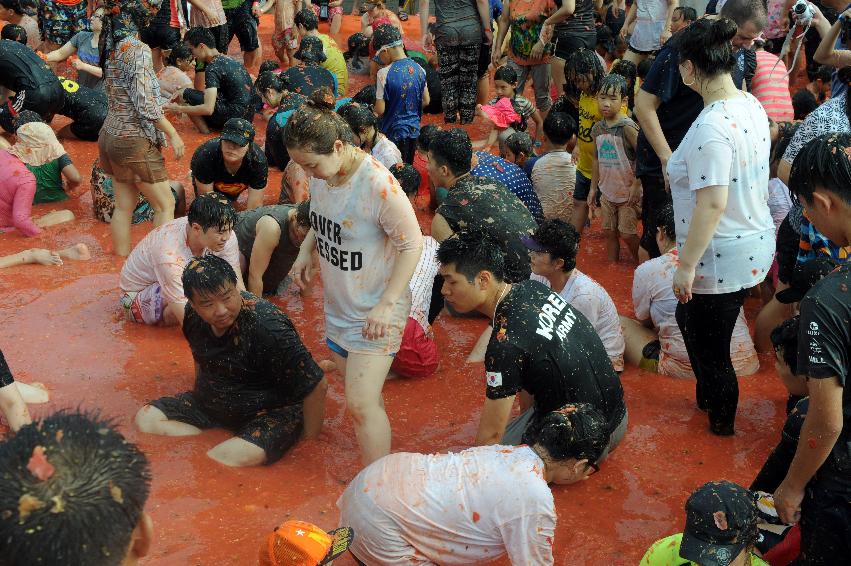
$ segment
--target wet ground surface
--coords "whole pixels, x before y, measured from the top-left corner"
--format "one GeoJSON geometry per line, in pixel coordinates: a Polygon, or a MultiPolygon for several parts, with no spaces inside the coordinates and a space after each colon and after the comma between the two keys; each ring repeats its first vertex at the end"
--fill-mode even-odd
{"type": "MultiPolygon", "coordinates": [[[[274,466],[251,469],[227,469],[206,458],[206,451],[230,435],[218,429],[195,437],[172,439],[139,434],[132,425],[133,414],[148,400],[190,389],[193,382],[191,354],[179,329],[150,328],[125,322],[118,308],[118,276],[122,260],[111,255],[109,227],[92,218],[90,194],[58,204],[35,206],[34,215],[69,207],[79,218],[73,223],[48,229],[31,240],[14,233],[0,237],[0,254],[5,255],[30,247],[62,248],[77,242],[88,244],[94,259],[83,263],[68,261],[61,267],[27,266],[0,271],[0,344],[18,380],[45,382],[53,397],[48,405],[30,406],[35,416],[66,407],[100,410],[149,455],[153,470],[153,488],[147,507],[155,522],[157,540],[145,565],[256,565],[257,548],[265,533],[288,517],[311,521],[329,530],[337,525],[336,499],[361,467],[352,425],[344,412],[343,385],[338,375],[332,374],[324,432],[318,440],[302,442],[274,466]]],[[[692,490],[706,481],[725,478],[748,485],[776,440],[783,420],[784,395],[770,356],[761,356],[761,371],[742,380],[736,436],[724,439],[708,434],[706,415],[695,408],[693,382],[653,375],[629,367],[622,377],[629,411],[629,427],[625,440],[596,475],[581,485],[553,488],[559,517],[555,545],[556,565],[636,564],[652,541],[682,529],[684,501],[692,490]]],[[[441,315],[434,326],[442,358],[438,374],[426,379],[387,382],[383,392],[393,431],[393,451],[432,452],[466,448],[473,441],[484,394],[484,366],[463,362],[486,322],[441,315]]],[[[584,238],[578,267],[604,285],[623,314],[631,315],[631,264],[607,265],[598,220],[584,238]]],[[[322,289],[317,286],[306,297],[290,294],[274,299],[293,319],[316,360],[329,357],[323,342],[322,289]]],[[[167,149],[167,163],[173,178],[186,183],[191,153],[204,139],[187,122],[177,121],[188,151],[178,163],[167,149]]],[[[70,142],[65,145],[85,180],[98,151],[94,143],[70,142]]],[[[266,197],[269,204],[277,200],[281,172],[272,172],[266,197]]],[[[343,45],[358,23],[348,17],[337,42],[343,45]]],[[[267,52],[272,21],[267,15],[262,22],[267,52]]],[[[133,227],[134,242],[151,229],[147,224],[133,227]]],[[[752,322],[759,304],[751,298],[745,307],[752,322]]],[[[351,79],[352,93],[364,83],[363,76],[351,79]]],[[[419,23],[413,17],[405,26],[413,34],[419,23]]],[[[257,119],[259,144],[266,126],[257,119]]],[[[347,558],[334,564],[353,564],[347,558]]]]}

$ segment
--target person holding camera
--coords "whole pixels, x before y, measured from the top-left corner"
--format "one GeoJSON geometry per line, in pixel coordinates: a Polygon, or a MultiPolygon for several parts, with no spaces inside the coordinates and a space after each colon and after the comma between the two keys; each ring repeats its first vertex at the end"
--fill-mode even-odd
{"type": "MultiPolygon", "coordinates": [[[[814,55],[814,60],[818,63],[830,66],[839,69],[843,67],[851,66],[851,50],[837,48],[840,46],[847,46],[851,38],[851,7],[842,12],[836,21],[822,36],[822,40],[817,49],[814,55]]],[[[826,20],[822,18],[824,28],[827,24],[826,20]]],[[[837,96],[838,93],[831,92],[832,96],[837,96]]]]}

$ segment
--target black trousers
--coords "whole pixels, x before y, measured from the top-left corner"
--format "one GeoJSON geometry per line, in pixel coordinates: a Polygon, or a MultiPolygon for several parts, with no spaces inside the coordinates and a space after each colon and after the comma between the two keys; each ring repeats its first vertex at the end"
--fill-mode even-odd
{"type": "Polygon", "coordinates": [[[851,493],[823,489],[816,478],[807,486],[801,509],[801,554],[792,564],[796,566],[829,566],[846,563],[851,553],[851,493]]]}
{"type": "Polygon", "coordinates": [[[640,239],[640,246],[648,252],[650,258],[659,257],[661,254],[655,239],[656,233],[656,216],[659,210],[671,202],[671,197],[665,189],[663,175],[643,174],[638,177],[642,185],[642,233],[640,239]]]}
{"type": "Polygon", "coordinates": [[[733,429],[739,393],[737,378],[730,356],[730,348],[732,333],[746,294],[746,289],[730,293],[718,294],[694,294],[688,303],[678,303],[676,310],[676,319],[683,336],[692,368],[696,377],[696,399],[699,407],[708,411],[712,430],[733,429]]]}

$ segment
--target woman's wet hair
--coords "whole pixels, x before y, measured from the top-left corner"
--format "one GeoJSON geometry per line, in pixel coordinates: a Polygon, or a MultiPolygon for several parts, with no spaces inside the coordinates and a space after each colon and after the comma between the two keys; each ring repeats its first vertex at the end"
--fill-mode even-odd
{"type": "Polygon", "coordinates": [[[352,132],[359,136],[368,129],[377,127],[378,119],[372,111],[366,106],[353,103],[348,103],[339,109],[338,113],[340,114],[349,126],[352,132]]]}
{"type": "Polygon", "coordinates": [[[187,264],[182,275],[182,284],[186,298],[192,301],[200,294],[208,295],[218,293],[225,289],[229,285],[237,286],[237,277],[235,271],[228,261],[213,254],[207,254],[202,256],[192,258],[187,264]]]}
{"type": "Polygon", "coordinates": [[[469,136],[465,130],[457,128],[446,130],[441,130],[435,133],[429,144],[429,151],[434,161],[440,166],[446,166],[455,177],[468,173],[471,168],[473,150],[469,136]]]}
{"type": "Polygon", "coordinates": [[[367,105],[371,107],[375,105],[376,99],[376,88],[374,84],[370,84],[365,86],[352,97],[352,102],[364,105],[367,105]]]}
{"type": "Polygon", "coordinates": [[[438,261],[444,265],[454,265],[455,271],[463,275],[469,283],[473,283],[480,272],[485,271],[492,273],[497,280],[504,281],[505,275],[505,251],[500,243],[483,231],[475,230],[464,230],[456,233],[446,239],[441,243],[437,253],[438,261]]]}
{"type": "Polygon", "coordinates": [[[270,59],[263,62],[259,67],[258,72],[258,76],[266,72],[273,72],[280,68],[280,63],[276,60],[270,59]]]}
{"type": "Polygon", "coordinates": [[[518,76],[516,71],[510,65],[504,65],[498,68],[497,68],[494,74],[494,80],[502,81],[508,84],[516,86],[518,83],[518,76]]]}
{"type": "Polygon", "coordinates": [[[176,67],[179,60],[191,60],[193,56],[190,45],[185,42],[179,42],[170,52],[166,60],[167,65],[176,67]]]}
{"type": "Polygon", "coordinates": [[[586,76],[590,78],[590,86],[591,95],[595,95],[599,90],[602,79],[605,75],[605,72],[595,50],[582,48],[570,55],[565,64],[565,91],[577,99],[581,93],[576,86],[578,78],[586,76]]]}
{"type": "Polygon", "coordinates": [[[793,374],[797,374],[798,358],[798,334],[800,323],[800,316],[798,315],[786,320],[772,330],[770,338],[773,347],[776,353],[778,353],[793,374]]]}
{"type": "Polygon", "coordinates": [[[257,78],[254,85],[257,93],[261,95],[267,90],[271,89],[278,92],[283,92],[290,89],[288,83],[284,76],[267,71],[260,74],[257,78]]]}
{"type": "Polygon", "coordinates": [[[336,101],[333,92],[326,86],[315,91],[308,99],[290,118],[285,128],[283,136],[288,149],[297,149],[315,154],[326,155],[333,152],[335,144],[338,140],[348,144],[353,144],[353,137],[351,129],[342,117],[334,111],[336,101]]]}
{"type": "Polygon", "coordinates": [[[662,229],[667,239],[672,242],[676,242],[676,231],[675,216],[673,206],[671,203],[667,203],[656,212],[655,219],[655,224],[656,230],[662,229]]]}
{"type": "Polygon", "coordinates": [[[737,33],[737,26],[733,20],[724,17],[712,20],[704,19],[697,20],[678,34],[678,41],[680,53],[680,63],[687,61],[691,62],[701,77],[712,77],[722,73],[730,73],[735,65],[735,54],[731,41],[737,33]]]}
{"type": "Polygon", "coordinates": [[[780,161],[796,132],[798,131],[800,124],[795,122],[782,122],[777,124],[778,130],[778,138],[771,150],[770,163],[773,164],[780,161]]]}
{"type": "Polygon", "coordinates": [[[805,88],[801,88],[793,95],[791,100],[793,109],[793,114],[794,120],[803,120],[819,106],[819,105],[814,94],[805,88]]]}
{"type": "Polygon", "coordinates": [[[587,403],[567,404],[557,411],[552,411],[535,420],[527,429],[523,437],[523,443],[544,448],[551,459],[557,461],[572,459],[580,460],[585,459],[591,464],[596,464],[607,446],[609,440],[608,425],[605,417],[598,409],[587,403]]]}
{"type": "Polygon", "coordinates": [[[824,189],[839,196],[845,203],[851,205],[851,133],[828,133],[815,138],[803,146],[795,158],[791,168],[789,187],[791,193],[808,203],[812,202],[813,194],[817,188],[824,189]]]}
{"type": "Polygon", "coordinates": [[[189,208],[187,215],[187,219],[190,226],[196,223],[200,225],[203,231],[213,228],[220,230],[228,230],[233,228],[236,224],[237,216],[232,204],[223,195],[213,192],[209,192],[198,196],[194,199],[189,208]]]}
{"type": "Polygon", "coordinates": [[[612,66],[608,76],[617,75],[623,77],[626,83],[626,96],[628,100],[628,108],[632,109],[634,105],[635,87],[637,79],[637,66],[632,61],[620,60],[612,66]]]}
{"type": "Polygon", "coordinates": [[[412,165],[405,163],[397,163],[390,167],[390,171],[400,184],[404,193],[408,196],[416,196],[421,180],[421,175],[412,165]]]}
{"type": "Polygon", "coordinates": [[[296,222],[299,227],[306,228],[311,228],[310,217],[310,201],[309,199],[300,203],[296,207],[296,222]]]}
{"type": "Polygon", "coordinates": [[[441,129],[436,125],[432,124],[428,124],[421,127],[419,135],[417,139],[417,146],[419,150],[427,152],[434,137],[441,129]]]}

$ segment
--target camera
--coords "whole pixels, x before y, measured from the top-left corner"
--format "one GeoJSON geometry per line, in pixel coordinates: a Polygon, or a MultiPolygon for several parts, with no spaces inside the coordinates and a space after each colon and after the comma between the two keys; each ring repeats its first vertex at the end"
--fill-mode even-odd
{"type": "Polygon", "coordinates": [[[809,25],[814,15],[813,9],[812,8],[807,0],[796,0],[795,4],[792,7],[793,16],[798,24],[805,27],[809,25]]]}

